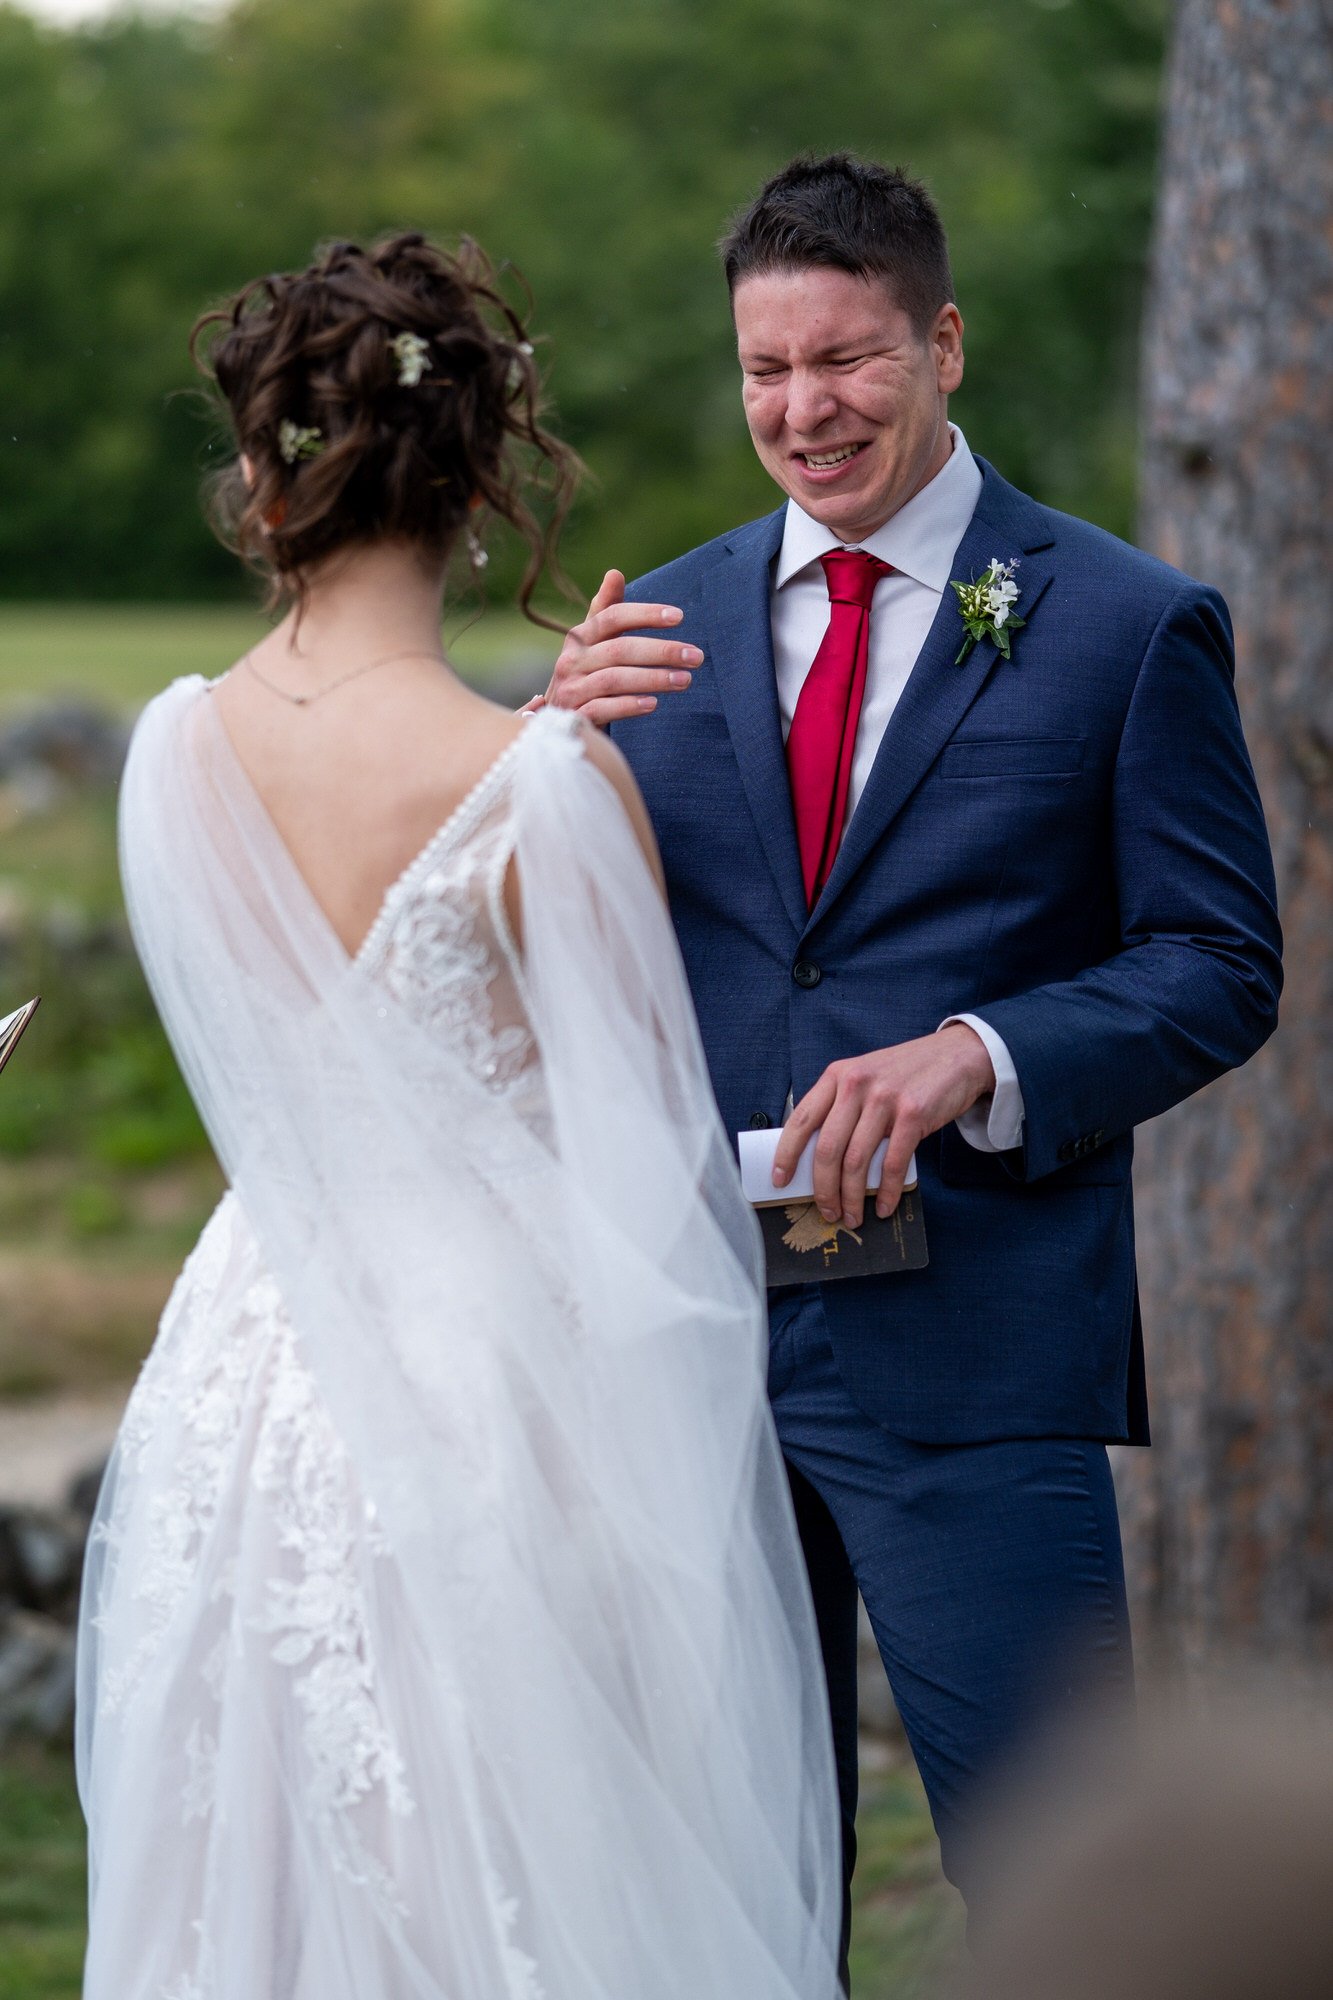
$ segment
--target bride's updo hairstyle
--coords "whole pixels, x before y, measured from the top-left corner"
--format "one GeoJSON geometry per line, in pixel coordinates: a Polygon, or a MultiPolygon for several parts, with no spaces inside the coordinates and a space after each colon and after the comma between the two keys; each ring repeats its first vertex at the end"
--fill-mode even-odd
{"type": "Polygon", "coordinates": [[[416,233],[400,233],[370,247],[335,241],[305,271],[262,276],[197,321],[190,352],[223,397],[240,456],[215,477],[209,499],[210,518],[221,540],[268,580],[271,605],[303,598],[309,569],[342,548],[388,538],[414,544],[432,558],[444,558],[471,518],[481,522],[487,509],[512,524],[529,549],[518,601],[533,622],[549,624],[529,607],[534,587],[548,564],[560,582],[554,547],[581,467],[575,453],[542,427],[540,380],[523,322],[500,292],[496,272],[480,248],[466,238],[454,257],[416,233]],[[544,493],[543,520],[528,502],[544,493]]]}

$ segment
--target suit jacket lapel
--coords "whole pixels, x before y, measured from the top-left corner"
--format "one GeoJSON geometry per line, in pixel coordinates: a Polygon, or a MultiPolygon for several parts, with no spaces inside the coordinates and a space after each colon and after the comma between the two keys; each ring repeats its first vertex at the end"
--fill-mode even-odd
{"type": "MultiPolygon", "coordinates": [[[[812,922],[825,913],[909,799],[983,687],[1000,656],[992,640],[979,641],[961,665],[954,663],[966,634],[959,615],[957,595],[947,584],[935,617],[882,741],[864,791],[851,819],[830,876],[810,918],[812,922]]],[[[1050,562],[1034,560],[1037,551],[1049,549],[1054,539],[1052,520],[1040,507],[1003,481],[985,461],[981,461],[984,477],[982,492],[949,574],[960,580],[981,576],[992,559],[1020,555],[1018,615],[1028,619],[1054,574],[1050,562]]],[[[1021,672],[1025,631],[1014,635],[1012,670],[1021,672]]]]}
{"type": "Polygon", "coordinates": [[[786,507],[736,533],[726,544],[707,588],[708,650],[749,807],[784,904],[798,932],[805,926],[807,915],[778,703],[771,631],[770,602],[771,563],[781,543],[786,507]]]}

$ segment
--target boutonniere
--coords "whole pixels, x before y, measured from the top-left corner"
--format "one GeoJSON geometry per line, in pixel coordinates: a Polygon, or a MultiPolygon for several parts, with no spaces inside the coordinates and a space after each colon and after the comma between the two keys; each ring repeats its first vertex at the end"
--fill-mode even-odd
{"type": "Polygon", "coordinates": [[[1011,634],[1024,625],[1025,620],[1011,615],[1021,592],[1014,578],[1019,562],[1016,557],[1005,563],[994,557],[983,576],[971,582],[952,581],[951,586],[958,595],[960,613],[968,634],[954,664],[962,664],[975,645],[982,639],[990,638],[1005,659],[1011,658],[1011,634]]]}

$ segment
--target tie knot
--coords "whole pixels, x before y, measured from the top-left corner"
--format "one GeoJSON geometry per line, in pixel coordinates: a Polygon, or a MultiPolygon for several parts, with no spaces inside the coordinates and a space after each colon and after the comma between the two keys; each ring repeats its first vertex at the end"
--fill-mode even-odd
{"type": "Polygon", "coordinates": [[[891,573],[891,566],[863,550],[840,548],[828,552],[819,558],[827,580],[830,601],[855,605],[865,610],[869,609],[876,584],[880,578],[891,573]]]}

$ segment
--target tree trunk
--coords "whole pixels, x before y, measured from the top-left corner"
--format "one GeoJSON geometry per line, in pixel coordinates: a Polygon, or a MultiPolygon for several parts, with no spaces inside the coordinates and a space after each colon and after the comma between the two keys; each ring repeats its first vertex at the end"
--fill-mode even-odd
{"type": "Polygon", "coordinates": [[[1333,578],[1333,33],[1325,0],[1180,0],[1170,71],[1157,231],[1145,341],[1142,541],[1167,560],[1224,591],[1236,625],[1239,697],[1272,835],[1287,942],[1287,983],[1280,1032],[1258,1058],[1141,1133],[1137,1212],[1156,1447],[1119,1465],[1132,1593],[1140,1635],[1159,1662],[1190,1668],[1226,1652],[1333,1662],[1333,578]]]}

